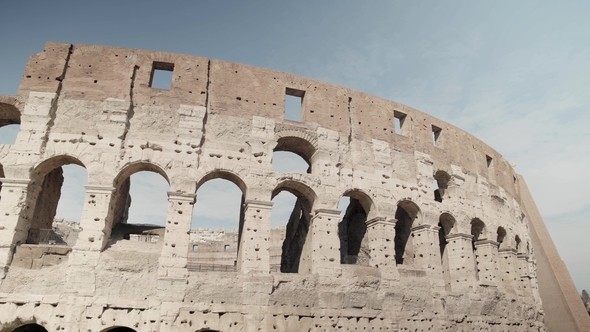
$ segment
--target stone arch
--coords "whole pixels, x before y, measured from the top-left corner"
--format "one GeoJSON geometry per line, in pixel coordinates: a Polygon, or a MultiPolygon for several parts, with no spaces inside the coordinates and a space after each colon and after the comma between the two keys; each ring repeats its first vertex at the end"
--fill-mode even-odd
{"type": "Polygon", "coordinates": [[[227,180],[235,184],[242,192],[244,196],[246,196],[248,188],[244,180],[240,176],[240,175],[231,170],[225,169],[216,169],[211,171],[210,171],[203,176],[197,183],[196,190],[197,191],[201,185],[210,180],[217,179],[222,179],[227,180]]]}
{"type": "Polygon", "coordinates": [[[451,282],[449,266],[449,262],[447,246],[447,236],[456,232],[457,224],[456,220],[449,212],[443,212],[439,217],[439,221],[438,226],[440,227],[438,231],[439,239],[439,245],[441,260],[443,279],[445,282],[445,286],[449,291],[451,288],[451,282]]]}
{"type": "Polygon", "coordinates": [[[366,235],[367,229],[367,221],[372,219],[377,213],[373,200],[367,193],[360,189],[350,189],[343,192],[343,197],[350,197],[350,202],[343,217],[338,225],[338,233],[340,241],[340,250],[341,264],[352,264],[369,266],[370,254],[369,242],[366,235]]]}
{"type": "Polygon", "coordinates": [[[311,222],[311,212],[317,197],[315,191],[304,183],[293,180],[284,180],[276,185],[271,194],[271,200],[282,191],[287,191],[293,194],[297,199],[286,226],[286,232],[282,247],[280,271],[284,273],[295,273],[299,272],[300,261],[305,257],[309,258],[309,241],[306,241],[311,222]]]}
{"type": "Polygon", "coordinates": [[[412,235],[412,228],[418,224],[420,224],[421,215],[421,211],[418,205],[409,199],[408,199],[398,201],[395,215],[395,219],[397,220],[395,228],[396,233],[394,239],[396,264],[401,265],[401,264],[408,265],[413,264],[414,256],[413,243],[411,233],[412,235]]]}
{"type": "Polygon", "coordinates": [[[307,173],[311,173],[312,170],[313,158],[318,148],[316,139],[304,131],[288,130],[277,133],[277,143],[272,152],[277,152],[281,151],[294,153],[303,159],[309,166],[307,173]]]}
{"type": "Polygon", "coordinates": [[[476,246],[476,242],[482,240],[486,239],[486,226],[484,222],[477,218],[473,218],[470,223],[471,227],[472,242],[472,246],[474,270],[476,280],[479,280],[479,269],[478,254],[476,246]]]}
{"type": "Polygon", "coordinates": [[[122,326],[113,326],[115,327],[110,327],[102,330],[101,332],[135,332],[137,331],[133,329],[128,327],[122,326]]]}
{"type": "Polygon", "coordinates": [[[46,328],[41,325],[34,323],[29,323],[27,324],[21,325],[13,329],[8,329],[2,331],[13,332],[49,332],[46,328]]]}
{"type": "Polygon", "coordinates": [[[88,177],[87,168],[84,163],[74,156],[68,155],[57,155],[48,158],[38,163],[31,172],[31,181],[29,185],[29,194],[33,214],[28,228],[27,226],[26,244],[50,244],[73,245],[74,239],[67,240],[65,234],[59,235],[54,229],[53,224],[62,192],[62,187],[64,179],[62,166],[73,164],[80,166],[85,169],[88,177]]]}
{"type": "Polygon", "coordinates": [[[497,228],[496,235],[496,242],[498,242],[498,245],[500,249],[507,248],[509,245],[506,237],[507,235],[507,233],[504,227],[500,226],[497,228]]]}
{"type": "Polygon", "coordinates": [[[448,187],[448,185],[451,179],[451,177],[447,172],[442,170],[439,170],[435,172],[433,176],[435,181],[438,188],[434,190],[434,199],[439,202],[442,202],[445,197],[446,199],[445,193],[448,187]]]}
{"type": "MultiPolygon", "coordinates": [[[[164,178],[169,185],[171,183],[168,175],[164,169],[159,165],[153,162],[138,161],[128,163],[120,169],[118,173],[112,181],[114,190],[111,199],[109,213],[111,218],[107,218],[107,226],[105,230],[105,238],[110,238],[112,230],[116,225],[126,221],[128,216],[129,208],[131,204],[130,192],[131,182],[131,175],[144,171],[152,172],[158,174],[164,178]]],[[[123,234],[123,237],[126,238],[127,234],[123,234]]]]}
{"type": "Polygon", "coordinates": [[[42,182],[45,177],[52,171],[57,168],[65,165],[74,164],[83,167],[87,169],[86,165],[81,161],[79,157],[67,154],[61,154],[52,156],[41,161],[36,164],[31,172],[30,177],[33,182],[42,182]]]}
{"type": "Polygon", "coordinates": [[[113,183],[114,188],[116,189],[133,174],[142,171],[148,171],[156,173],[161,175],[168,183],[170,186],[171,181],[163,167],[155,163],[152,162],[138,161],[128,163],[123,167],[120,170],[116,177],[114,178],[113,183]]]}
{"type": "Polygon", "coordinates": [[[206,173],[197,181],[195,193],[196,199],[193,209],[193,217],[191,221],[191,234],[198,234],[190,237],[194,242],[189,239],[189,263],[193,268],[203,272],[209,269],[225,271],[234,271],[234,267],[240,269],[243,250],[242,241],[244,225],[246,224],[245,213],[245,204],[248,187],[245,181],[235,172],[225,169],[215,169],[206,173]],[[207,203],[212,204],[222,204],[225,211],[231,211],[231,218],[223,219],[223,221],[230,221],[230,227],[228,223],[210,228],[223,229],[219,234],[220,238],[213,240],[193,240],[201,234],[199,228],[208,227],[203,225],[201,217],[204,210],[203,207],[208,207],[207,203]],[[216,192],[217,189],[224,193],[223,201],[215,195],[211,196],[207,195],[216,192]],[[226,183],[215,183],[215,180],[226,180],[226,183]],[[213,185],[209,188],[207,184],[213,185]],[[235,190],[236,186],[240,191],[235,190]]]}
{"type": "Polygon", "coordinates": [[[22,105],[16,98],[12,96],[0,95],[0,127],[7,125],[14,124],[21,124],[21,111],[22,105]]]}
{"type": "Polygon", "coordinates": [[[517,253],[521,253],[522,249],[522,241],[519,236],[520,235],[515,235],[515,245],[514,250],[515,248],[517,253]]]}

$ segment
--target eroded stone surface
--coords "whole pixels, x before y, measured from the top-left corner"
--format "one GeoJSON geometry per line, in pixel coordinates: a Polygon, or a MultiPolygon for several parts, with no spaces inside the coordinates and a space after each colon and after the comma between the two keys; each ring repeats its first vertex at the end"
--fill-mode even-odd
{"type": "MultiPolygon", "coordinates": [[[[536,263],[515,169],[494,150],[462,130],[409,107],[357,91],[282,72],[194,56],[112,47],[48,43],[44,51],[31,57],[16,97],[0,104],[4,123],[11,123],[15,106],[20,110],[21,130],[13,147],[1,146],[0,159],[3,169],[0,227],[0,331],[9,331],[25,323],[38,323],[50,331],[103,331],[118,325],[141,331],[194,331],[206,329],[221,331],[545,331],[536,275],[536,263]],[[226,234],[196,235],[190,228],[195,194],[200,185],[217,177],[234,182],[244,194],[239,230],[231,236],[236,269],[197,271],[189,269],[196,242],[226,238],[226,234]],[[48,245],[26,245],[31,229],[48,229],[57,203],[62,165],[73,163],[86,167],[89,176],[78,239],[64,250],[39,251],[48,245]],[[164,229],[130,230],[125,224],[130,174],[144,170],[159,173],[170,182],[168,215],[164,229]],[[298,199],[287,227],[279,234],[270,228],[271,199],[283,189],[294,193],[298,199]],[[271,162],[273,151],[290,151],[303,157],[310,165],[309,173],[274,173],[271,162]],[[284,119],[285,94],[302,97],[301,123],[284,119]],[[153,69],[173,70],[171,90],[150,88],[153,69]],[[351,197],[351,205],[342,221],[336,204],[343,195],[351,197]],[[395,118],[402,124],[396,134],[395,118]]],[[[223,257],[214,264],[231,267],[231,261],[223,257]]]]}

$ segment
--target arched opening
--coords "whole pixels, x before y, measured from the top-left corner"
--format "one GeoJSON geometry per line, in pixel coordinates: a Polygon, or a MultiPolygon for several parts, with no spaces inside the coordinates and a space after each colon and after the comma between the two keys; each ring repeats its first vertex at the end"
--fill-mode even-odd
{"type": "Polygon", "coordinates": [[[289,136],[280,138],[277,142],[277,144],[273,151],[273,157],[272,162],[274,171],[281,172],[300,172],[311,173],[312,158],[316,150],[314,146],[306,140],[299,137],[293,137],[289,136]]]}
{"type": "Polygon", "coordinates": [[[20,124],[9,124],[0,127],[0,144],[7,144],[11,145],[15,144],[18,133],[20,130],[20,124]]]}
{"type": "Polygon", "coordinates": [[[168,177],[162,169],[155,165],[148,163],[137,163],[124,168],[114,181],[115,191],[112,198],[113,215],[110,238],[111,245],[122,240],[152,244],[158,244],[164,235],[164,226],[167,218],[168,202],[167,193],[169,189],[168,177]]]}
{"type": "Polygon", "coordinates": [[[370,249],[367,236],[366,238],[368,216],[373,206],[373,203],[369,196],[359,190],[348,190],[339,201],[338,208],[342,211],[341,218],[338,228],[340,243],[340,248],[341,264],[352,264],[365,266],[369,266],[370,260],[370,249]]]}
{"type": "Polygon", "coordinates": [[[454,217],[448,213],[443,213],[439,218],[439,243],[441,259],[443,278],[444,279],[446,288],[450,290],[451,285],[451,281],[449,267],[449,261],[447,247],[447,241],[446,236],[451,234],[455,225],[456,221],[454,217]]]}
{"type": "Polygon", "coordinates": [[[102,330],[102,332],[135,332],[137,331],[131,328],[126,327],[122,327],[116,326],[118,327],[113,327],[102,330]]]}
{"type": "Polygon", "coordinates": [[[284,232],[275,232],[274,238],[271,230],[271,271],[279,271],[283,273],[293,273],[304,272],[299,268],[303,259],[309,259],[310,253],[306,253],[306,242],[310,225],[312,208],[316,196],[314,192],[304,184],[293,181],[286,181],[281,183],[273,190],[272,197],[273,205],[271,213],[271,226],[275,229],[284,225],[284,232]],[[280,263],[277,249],[272,248],[281,243],[280,258],[280,263]]]}
{"type": "Polygon", "coordinates": [[[472,246],[474,262],[474,267],[476,280],[479,280],[478,255],[476,246],[476,242],[480,240],[485,238],[485,224],[479,219],[476,218],[471,221],[471,228],[472,242],[472,246]]]}
{"type": "Polygon", "coordinates": [[[401,265],[412,265],[414,260],[413,243],[411,234],[414,221],[418,218],[420,211],[419,207],[414,203],[410,201],[402,201],[398,203],[395,218],[397,220],[395,228],[396,233],[394,239],[396,264],[401,265]]]}
{"type": "Polygon", "coordinates": [[[33,215],[27,237],[26,243],[37,245],[52,245],[73,246],[81,229],[79,225],[85,196],[85,186],[88,180],[88,176],[85,166],[78,160],[69,156],[59,156],[47,160],[40,164],[32,174],[33,182],[40,186],[36,199],[33,215]]]}
{"type": "Polygon", "coordinates": [[[49,332],[43,326],[36,324],[25,324],[27,325],[23,325],[13,330],[13,332],[49,332]]]}
{"type": "Polygon", "coordinates": [[[507,234],[505,229],[503,227],[499,227],[497,228],[496,237],[496,242],[498,242],[499,248],[505,248],[507,245],[506,241],[505,243],[506,234],[507,234]]]}
{"type": "Polygon", "coordinates": [[[232,173],[224,172],[217,172],[208,175],[199,182],[196,194],[196,202],[194,207],[190,233],[188,261],[188,268],[192,271],[236,271],[238,264],[238,257],[240,241],[244,220],[243,207],[245,199],[245,185],[241,179],[232,173]]]}
{"type": "Polygon", "coordinates": [[[451,178],[449,174],[444,171],[438,170],[434,175],[434,180],[433,184],[434,190],[434,197],[435,201],[440,202],[442,202],[445,197],[445,192],[448,187],[448,184],[451,178]]]}
{"type": "Polygon", "coordinates": [[[515,248],[517,252],[517,253],[521,253],[521,242],[522,242],[519,236],[517,234],[515,237],[515,248]]]}

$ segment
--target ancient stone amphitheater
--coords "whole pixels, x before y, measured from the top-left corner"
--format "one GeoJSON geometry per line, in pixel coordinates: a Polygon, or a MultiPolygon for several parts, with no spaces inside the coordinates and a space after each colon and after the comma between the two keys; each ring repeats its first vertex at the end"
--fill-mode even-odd
{"type": "Polygon", "coordinates": [[[588,319],[571,279],[555,249],[522,177],[499,153],[466,132],[410,107],[346,88],[282,72],[194,56],[125,48],[47,43],[44,51],[30,58],[16,96],[0,96],[0,125],[21,123],[15,145],[1,145],[2,183],[0,206],[0,331],[528,331],[581,331],[588,328],[588,319]],[[190,224],[198,187],[215,178],[227,179],[241,188],[243,202],[233,259],[226,270],[190,269],[190,224]],[[145,170],[158,173],[170,183],[166,227],[159,232],[129,231],[124,234],[130,175],[145,170]],[[75,163],[89,172],[83,213],[74,243],[55,236],[53,221],[63,178],[61,166],[75,163]],[[270,215],[273,197],[286,190],[298,198],[279,245],[271,245],[270,215]],[[310,165],[307,173],[274,172],[271,160],[275,150],[296,153],[310,165]],[[300,121],[285,119],[286,95],[301,101],[300,121]],[[153,74],[159,71],[173,72],[170,89],[152,88],[153,74]],[[343,219],[336,205],[343,195],[351,198],[343,219]],[[278,257],[279,268],[271,268],[271,256],[278,257]]]}

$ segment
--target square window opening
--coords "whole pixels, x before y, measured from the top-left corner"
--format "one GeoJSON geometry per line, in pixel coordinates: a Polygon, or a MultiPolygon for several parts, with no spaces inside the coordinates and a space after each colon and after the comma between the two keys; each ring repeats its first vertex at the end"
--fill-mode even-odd
{"type": "Polygon", "coordinates": [[[403,113],[398,111],[394,111],[394,117],[395,133],[400,135],[404,135],[405,130],[404,123],[406,118],[406,114],[403,113]]]}
{"type": "Polygon", "coordinates": [[[173,74],[174,68],[174,63],[157,62],[153,62],[152,68],[149,85],[152,88],[156,88],[170,90],[171,88],[173,74]]]}
{"type": "Polygon", "coordinates": [[[487,165],[488,168],[492,166],[492,164],[493,158],[488,155],[486,155],[486,159],[487,165]]]}
{"type": "Polygon", "coordinates": [[[192,252],[197,252],[199,247],[198,245],[193,245],[192,250],[194,251],[192,252]]]}
{"type": "Polygon", "coordinates": [[[226,245],[225,244],[224,249],[225,252],[229,252],[230,250],[230,245],[226,245]]]}
{"type": "Polygon", "coordinates": [[[436,126],[432,125],[432,131],[433,145],[436,146],[439,139],[440,135],[442,131],[442,129],[436,126]]]}
{"type": "Polygon", "coordinates": [[[290,88],[286,88],[285,103],[285,119],[295,121],[302,122],[302,108],[305,91],[290,88]]]}

